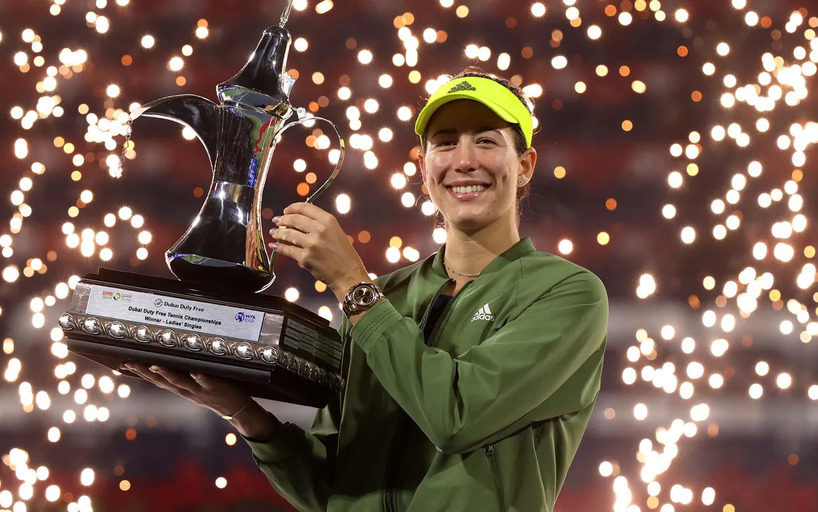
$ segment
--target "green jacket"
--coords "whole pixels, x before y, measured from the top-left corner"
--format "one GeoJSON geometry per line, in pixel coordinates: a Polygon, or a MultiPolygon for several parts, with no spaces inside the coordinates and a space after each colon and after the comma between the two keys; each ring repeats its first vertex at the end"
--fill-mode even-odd
{"type": "Polygon", "coordinates": [[[343,395],[318,412],[312,429],[308,432],[287,423],[273,441],[266,443],[248,441],[257,462],[278,492],[300,510],[412,512],[459,511],[551,511],[588,422],[599,390],[609,308],[603,283],[590,272],[555,255],[538,252],[526,238],[495,259],[477,278],[463,288],[443,313],[426,345],[422,328],[431,305],[448,281],[440,253],[377,280],[387,298],[365,313],[351,330],[346,322],[340,329],[347,348],[344,366],[345,387],[343,395]]]}

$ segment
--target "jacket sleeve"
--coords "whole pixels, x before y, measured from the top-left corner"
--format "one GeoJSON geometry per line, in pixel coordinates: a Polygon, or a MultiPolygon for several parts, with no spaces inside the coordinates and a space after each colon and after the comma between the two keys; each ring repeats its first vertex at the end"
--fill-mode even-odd
{"type": "MultiPolygon", "coordinates": [[[[340,399],[333,398],[327,406],[317,411],[312,427],[308,432],[293,424],[287,422],[270,442],[261,442],[245,439],[251,449],[254,459],[266,476],[275,490],[300,511],[326,511],[333,483],[338,440],[338,426],[340,422],[340,399]]],[[[342,329],[342,334],[346,329],[346,325],[342,329]]]]}
{"type": "Polygon", "coordinates": [[[601,281],[589,272],[581,272],[568,277],[554,286],[480,344],[453,358],[448,352],[425,345],[422,331],[412,319],[401,316],[388,300],[381,301],[359,320],[351,330],[352,340],[365,352],[367,363],[382,385],[439,449],[445,453],[463,453],[503,437],[520,426],[514,422],[533,417],[538,421],[576,412],[594,403],[599,389],[602,360],[606,338],[608,311],[607,297],[601,281]]]}

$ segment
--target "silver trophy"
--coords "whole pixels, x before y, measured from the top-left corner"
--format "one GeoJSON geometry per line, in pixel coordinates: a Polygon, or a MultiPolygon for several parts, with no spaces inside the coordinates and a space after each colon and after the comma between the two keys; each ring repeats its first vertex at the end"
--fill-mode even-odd
{"type": "Polygon", "coordinates": [[[328,123],[339,138],[340,156],[330,178],[306,200],[311,203],[328,187],[337,175],[343,162],[344,144],[335,125],[327,119],[305,115],[304,109],[294,109],[288,100],[295,81],[284,69],[292,37],[284,27],[292,4],[290,0],[278,25],[267,29],[247,63],[235,76],[216,87],[220,105],[200,96],[185,94],[161,98],[148,103],[132,112],[133,119],[143,116],[167,119],[187,126],[194,131],[207,150],[213,173],[213,181],[201,210],[189,229],[166,253],[167,263],[174,275],[182,281],[220,287],[229,286],[249,291],[262,291],[275,279],[261,233],[261,195],[276,143],[285,130],[297,125],[319,121],[328,123]],[[288,122],[294,111],[297,119],[288,122]]]}
{"type": "Polygon", "coordinates": [[[276,145],[285,131],[294,126],[326,122],[339,138],[339,155],[328,180],[306,199],[311,203],[332,183],[343,163],[344,143],[335,125],[327,119],[311,116],[288,102],[295,81],[285,70],[292,35],[284,28],[292,5],[288,0],[279,25],[268,28],[244,67],[233,77],[217,86],[219,105],[201,96],[185,94],[156,99],[131,112],[133,120],[142,116],[168,119],[192,128],[207,150],[213,174],[212,185],[198,214],[182,237],[166,253],[166,262],[178,281],[103,269],[82,279],[75,289],[70,309],[59,318],[70,350],[114,369],[128,361],[164,365],[187,371],[201,371],[234,380],[256,396],[321,407],[340,388],[341,340],[325,319],[282,298],[255,294],[273,283],[272,256],[267,255],[261,230],[261,197],[276,145]]]}

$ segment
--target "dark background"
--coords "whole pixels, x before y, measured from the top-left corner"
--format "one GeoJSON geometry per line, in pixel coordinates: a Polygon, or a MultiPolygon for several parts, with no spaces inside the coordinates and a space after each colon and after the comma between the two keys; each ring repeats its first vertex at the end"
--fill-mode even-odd
{"type": "MultiPolygon", "coordinates": [[[[409,176],[407,189],[395,191],[389,180],[416,159],[412,123],[397,120],[399,106],[422,107],[427,80],[474,65],[544,89],[535,111],[542,127],[533,142],[540,156],[530,197],[523,207],[521,230],[541,250],[559,253],[559,241],[570,240],[574,249],[565,256],[600,275],[611,297],[611,328],[602,393],[592,421],[557,506],[559,511],[638,510],[818,511],[818,390],[817,353],[809,335],[818,314],[815,281],[802,288],[795,283],[805,264],[814,263],[816,180],[812,145],[805,148],[806,164],[795,167],[792,148],[780,150],[778,137],[815,120],[814,76],[805,76],[806,98],[763,114],[745,103],[723,108],[724,75],[733,74],[739,85],[758,84],[765,52],[782,57],[781,66],[818,61],[818,49],[810,54],[818,12],[808,1],[754,1],[738,10],[727,0],[650,3],[577,0],[581,25],[570,25],[563,2],[549,1],[545,17],[533,17],[530,2],[461,1],[446,9],[434,1],[340,1],[322,15],[311,0],[304,11],[294,11],[286,28],[309,41],[307,52],[290,51],[289,68],[300,75],[290,100],[338,123],[349,148],[342,173],[318,204],[335,213],[335,195],[350,194],[353,209],[339,218],[370,271],[381,275],[409,262],[390,263],[384,256],[394,236],[424,257],[434,251],[433,220],[420,212],[423,196],[419,175],[409,176]],[[640,443],[647,439],[662,453],[656,429],[670,428],[675,419],[697,425],[695,435],[678,440],[678,454],[656,479],[662,487],[653,500],[641,478],[640,443]],[[774,285],[761,293],[756,311],[743,319],[733,296],[722,289],[747,267],[774,276],[774,285]],[[709,207],[754,160],[764,165],[761,177],[748,179],[739,202],[717,216],[709,207]],[[348,145],[354,131],[346,114],[351,105],[361,109],[361,132],[373,138],[378,167],[366,169],[362,151],[348,145]],[[646,364],[695,385],[696,393],[688,400],[640,377],[646,364]],[[770,230],[775,223],[794,220],[787,203],[796,186],[808,227],[788,239],[776,239],[770,230]],[[404,25],[420,40],[418,65],[394,66],[392,55],[406,52],[397,34],[404,25]],[[747,148],[711,137],[711,128],[736,123],[752,138],[747,148]],[[735,330],[702,325],[705,310],[736,316],[735,330]],[[717,241],[711,231],[731,213],[741,217],[741,226],[717,241]],[[490,60],[467,59],[464,49],[471,43],[491,48],[490,60]],[[627,353],[648,336],[656,348],[632,363],[627,353]],[[640,300],[636,289],[643,274],[652,275],[657,291],[640,300]],[[777,242],[790,243],[796,256],[785,262],[771,256],[777,242]],[[780,189],[784,200],[759,208],[758,195],[780,189]],[[710,407],[706,420],[691,422],[690,408],[703,402],[710,407]],[[720,358],[709,353],[711,341],[727,339],[730,349],[720,358]],[[695,145],[698,155],[672,156],[672,144],[695,145]],[[693,491],[691,504],[675,502],[677,484],[693,491]],[[422,40],[427,26],[446,33],[433,45],[422,40]],[[685,245],[679,235],[685,225],[696,229],[696,242],[685,245]],[[760,261],[751,254],[755,243],[766,242],[770,253],[760,261]],[[685,177],[681,188],[669,188],[668,175],[676,170],[685,177]],[[691,361],[705,366],[703,379],[686,375],[691,361]],[[724,376],[724,386],[714,391],[706,382],[713,372],[724,376]],[[395,137],[387,144],[376,137],[380,127],[391,127],[395,137]],[[648,418],[638,422],[632,411],[637,403],[648,406],[648,418]],[[627,366],[641,374],[633,386],[622,382],[627,366]],[[363,66],[356,57],[363,48],[373,52],[374,62],[363,66]],[[497,56],[506,51],[511,57],[509,70],[497,69],[497,56]],[[792,376],[792,386],[781,390],[775,381],[781,372],[792,376]],[[594,42],[585,35],[589,25],[599,25],[603,36],[594,42]],[[387,72],[395,82],[388,90],[378,86],[378,77],[387,72]],[[407,190],[419,199],[410,209],[399,202],[407,190]],[[763,385],[763,398],[751,399],[747,391],[755,383],[763,385]],[[676,205],[677,217],[667,220],[661,213],[664,204],[676,205]],[[763,19],[753,28],[744,21],[750,8],[763,19]],[[680,350],[686,336],[697,341],[692,355],[680,350]],[[378,113],[363,112],[367,98],[379,100],[378,113]],[[702,490],[715,489],[713,505],[702,505],[702,490]],[[336,91],[345,84],[353,91],[350,100],[340,100],[336,91]],[[612,476],[599,475],[603,460],[615,464],[612,476]],[[625,27],[617,21],[620,12],[631,13],[634,21],[625,27]],[[755,129],[759,116],[771,122],[767,133],[755,129]],[[566,56],[566,69],[554,69],[552,57],[566,56]],[[731,45],[727,57],[715,53],[719,42],[731,45]],[[683,24],[673,18],[680,7],[690,14],[683,24]],[[769,363],[767,376],[755,372],[758,361],[769,363]],[[708,61],[717,65],[712,77],[701,71],[708,61]],[[647,85],[644,94],[633,91],[634,79],[647,85]],[[794,11],[804,20],[787,31],[794,11]],[[784,320],[795,325],[791,334],[781,333],[784,320]],[[715,278],[715,289],[702,286],[706,276],[715,278]],[[611,243],[599,244],[599,232],[609,234],[611,243]],[[664,340],[661,329],[668,324],[675,330],[664,340]],[[411,70],[420,71],[419,84],[409,80],[411,70]],[[470,8],[466,17],[455,14],[461,4],[470,8]],[[595,73],[598,65],[608,66],[606,77],[595,73]],[[581,95],[574,87],[579,80],[588,87],[581,95]],[[793,52],[805,48],[805,60],[793,52]]],[[[188,92],[215,99],[214,86],[238,72],[267,26],[277,23],[283,1],[133,1],[129,3],[69,1],[53,16],[53,2],[1,0],[0,11],[0,247],[0,339],[4,340],[0,361],[0,509],[25,498],[26,473],[14,462],[23,449],[29,468],[48,467],[49,474],[34,483],[28,510],[62,510],[85,494],[97,510],[289,510],[255,468],[243,443],[227,443],[228,428],[216,416],[126,377],[113,380],[131,387],[128,399],[104,392],[97,383],[106,370],[72,355],[61,359],[56,319],[69,305],[55,291],[58,284],[103,266],[169,277],[162,254],[190,225],[210,180],[207,157],[198,142],[183,139],[178,124],[143,118],[133,124],[133,148],[120,179],[111,178],[105,159],[120,152],[124,137],[116,135],[113,149],[84,138],[90,127],[85,111],[110,119],[133,103],[188,92]],[[66,244],[63,223],[108,233],[113,260],[101,261],[98,245],[89,258],[66,244]],[[45,113],[27,130],[13,108],[34,112],[42,96],[56,97],[63,114],[45,113]],[[102,219],[126,205],[146,220],[138,230],[122,221],[107,229],[102,219]],[[62,48],[88,52],[82,68],[59,67],[62,48]],[[107,421],[86,421],[82,416],[88,403],[109,409],[107,421]],[[188,43],[194,51],[176,73],[167,64],[188,43]],[[138,232],[151,232],[147,259],[136,258],[138,232]],[[86,404],[75,403],[85,374],[94,375],[86,404]],[[52,65],[58,84],[52,92],[37,92],[52,65]],[[83,486],[79,475],[85,467],[95,469],[95,482],[83,486]],[[108,17],[110,30],[98,33],[93,15],[108,17]],[[30,27],[43,47],[37,51],[22,35],[30,27]],[[73,360],[77,371],[61,379],[55,374],[73,360]],[[193,31],[206,19],[209,37],[199,40],[193,31]],[[44,498],[49,485],[59,485],[56,504],[44,498]],[[58,442],[48,442],[47,432],[56,425],[62,433],[58,442]],[[148,51],[139,42],[149,32],[157,45],[148,51]],[[15,142],[24,138],[29,153],[16,156],[15,142]],[[116,99],[105,95],[110,83],[122,88],[116,99]],[[27,66],[14,64],[17,52],[27,55],[27,66]],[[76,422],[65,423],[65,410],[76,412],[76,422]],[[79,199],[84,189],[93,192],[93,201],[79,199]],[[75,145],[70,155],[56,137],[75,145]],[[39,321],[37,299],[47,301],[39,321]]],[[[299,197],[295,189],[305,176],[291,170],[294,159],[303,157],[321,181],[329,166],[295,128],[277,149],[264,194],[265,233],[272,215],[299,197]]],[[[281,295],[292,286],[300,291],[298,303],[315,311],[325,305],[338,318],[332,294],[318,292],[309,273],[282,259],[276,262],[277,281],[266,293],[281,295]]],[[[278,416],[308,426],[313,411],[284,404],[268,403],[278,416]]]]}

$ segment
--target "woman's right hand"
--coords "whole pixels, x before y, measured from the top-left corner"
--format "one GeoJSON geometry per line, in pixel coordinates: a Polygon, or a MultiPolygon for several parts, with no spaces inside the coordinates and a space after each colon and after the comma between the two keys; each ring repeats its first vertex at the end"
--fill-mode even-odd
{"type": "Polygon", "coordinates": [[[154,365],[150,366],[133,362],[122,364],[122,369],[127,370],[160,387],[213,411],[223,417],[232,416],[230,422],[242,436],[258,441],[265,441],[272,438],[280,425],[278,420],[251,398],[249,394],[227,380],[202,373],[188,373],[154,365]]]}

